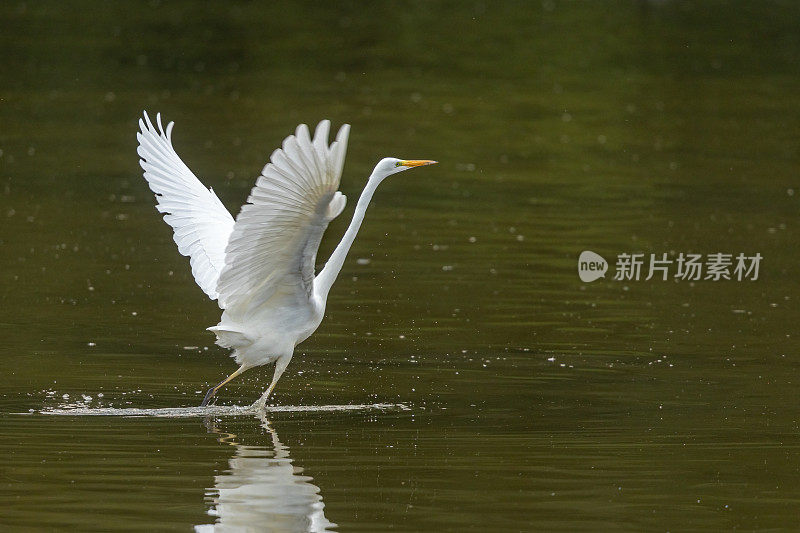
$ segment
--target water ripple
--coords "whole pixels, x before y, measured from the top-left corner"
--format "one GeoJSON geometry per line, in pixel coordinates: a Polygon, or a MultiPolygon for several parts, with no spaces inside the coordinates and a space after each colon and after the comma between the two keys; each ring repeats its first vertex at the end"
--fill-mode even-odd
{"type": "Polygon", "coordinates": [[[411,408],[405,404],[378,403],[374,404],[315,405],[291,405],[269,406],[262,407],[256,404],[245,406],[234,405],[230,406],[183,407],[163,408],[103,408],[69,407],[46,408],[37,412],[47,415],[143,417],[177,418],[184,417],[228,416],[257,415],[263,413],[294,412],[334,412],[378,410],[382,411],[399,410],[407,410],[411,408]]]}

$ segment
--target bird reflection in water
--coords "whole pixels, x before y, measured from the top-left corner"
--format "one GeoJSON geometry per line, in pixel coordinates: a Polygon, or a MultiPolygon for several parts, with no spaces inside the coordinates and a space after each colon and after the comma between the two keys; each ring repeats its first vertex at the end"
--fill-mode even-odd
{"type": "Polygon", "coordinates": [[[235,446],[236,450],[229,462],[230,469],[216,476],[213,488],[209,490],[211,507],[208,514],[217,518],[216,523],[195,526],[195,531],[200,533],[236,531],[305,532],[319,532],[328,531],[337,526],[325,517],[323,503],[319,487],[313,484],[311,477],[302,475],[302,468],[294,466],[287,447],[280,442],[276,433],[264,416],[261,423],[272,439],[272,448],[241,445],[237,443],[235,435],[219,431],[211,418],[206,421],[209,430],[220,435],[220,442],[235,446]]]}

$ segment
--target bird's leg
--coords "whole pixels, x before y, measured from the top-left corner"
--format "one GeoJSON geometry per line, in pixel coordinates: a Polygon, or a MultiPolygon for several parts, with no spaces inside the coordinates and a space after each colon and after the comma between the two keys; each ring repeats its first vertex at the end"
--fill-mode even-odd
{"type": "Polygon", "coordinates": [[[204,407],[208,405],[209,400],[213,397],[219,388],[220,388],[237,376],[247,369],[243,364],[240,368],[233,373],[224,380],[215,386],[209,389],[199,407],[204,407]]]}
{"type": "Polygon", "coordinates": [[[267,400],[278,381],[288,365],[289,361],[291,360],[291,356],[287,357],[281,357],[277,360],[272,381],[269,387],[264,393],[253,405],[253,407],[260,411],[264,410],[267,400]]]}

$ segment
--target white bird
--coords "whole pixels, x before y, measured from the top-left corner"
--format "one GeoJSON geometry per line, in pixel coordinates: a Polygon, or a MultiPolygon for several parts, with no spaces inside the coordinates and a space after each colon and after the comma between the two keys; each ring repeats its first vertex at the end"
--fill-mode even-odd
{"type": "Polygon", "coordinates": [[[249,368],[275,362],[274,379],[259,401],[263,406],[292,357],[295,347],[310,336],[321,323],[330,289],[337,277],[364,218],[367,207],[378,185],[390,175],[415,167],[437,163],[429,160],[381,159],[369,177],[357,204],[351,223],[323,269],[315,277],[315,260],[322,236],[330,221],[343,211],[347,199],[338,189],[344,162],[350,126],[346,124],[341,127],[334,142],[328,145],[330,121],[319,122],[312,140],[307,126],[302,124],[272,154],[235,221],[211,188],[205,187],[179,157],[172,146],[173,121],[164,130],[158,113],[155,127],[145,111],[137,136],[139,156],[145,179],[156,196],[158,210],[174,231],[174,239],[181,254],[189,257],[193,275],[198,285],[223,311],[220,323],[207,329],[216,334],[218,345],[232,350],[231,355],[240,366],[234,373],[208,391],[200,406],[205,406],[218,389],[249,368]]]}

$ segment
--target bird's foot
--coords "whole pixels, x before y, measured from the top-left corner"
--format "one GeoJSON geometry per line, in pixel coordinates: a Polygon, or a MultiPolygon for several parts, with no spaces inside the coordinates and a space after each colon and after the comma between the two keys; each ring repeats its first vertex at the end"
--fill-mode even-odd
{"type": "Polygon", "coordinates": [[[257,400],[251,406],[254,410],[259,411],[264,411],[266,406],[267,401],[272,390],[268,390],[257,400]]]}
{"type": "Polygon", "coordinates": [[[200,407],[206,407],[216,391],[216,387],[211,387],[207,392],[203,400],[200,405],[200,407]]]}

